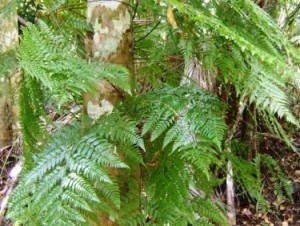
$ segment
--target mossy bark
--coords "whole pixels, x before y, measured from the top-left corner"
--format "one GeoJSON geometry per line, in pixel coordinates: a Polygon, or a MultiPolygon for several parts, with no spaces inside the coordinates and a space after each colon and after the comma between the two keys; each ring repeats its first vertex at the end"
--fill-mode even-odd
{"type": "MultiPolygon", "coordinates": [[[[8,71],[0,75],[0,150],[5,147],[11,144],[13,135],[13,130],[12,130],[14,118],[15,118],[14,113],[13,104],[14,106],[13,97],[14,97],[13,88],[11,85],[11,81],[13,80],[13,76],[14,72],[8,71]]],[[[10,15],[5,15],[0,16],[0,54],[4,54],[14,48],[15,48],[18,42],[17,14],[15,7],[11,7],[9,12],[6,12],[10,15]]],[[[0,10],[10,4],[11,0],[0,0],[0,10]]]]}

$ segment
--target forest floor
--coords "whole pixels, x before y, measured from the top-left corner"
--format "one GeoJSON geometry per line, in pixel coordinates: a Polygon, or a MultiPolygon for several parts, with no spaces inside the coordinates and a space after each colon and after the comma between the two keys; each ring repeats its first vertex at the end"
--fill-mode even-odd
{"type": "MultiPolygon", "coordinates": [[[[298,154],[291,150],[282,148],[286,146],[281,142],[269,138],[264,140],[263,145],[264,153],[271,155],[277,162],[293,186],[293,201],[286,197],[280,197],[275,191],[275,186],[272,180],[272,177],[268,171],[263,172],[264,181],[263,182],[264,186],[262,189],[270,208],[264,213],[257,211],[257,206],[249,200],[237,200],[237,225],[258,226],[300,226],[300,158],[298,154]]],[[[300,134],[297,134],[295,145],[300,144],[300,134]]]]}
{"type": "MultiPolygon", "coordinates": [[[[9,191],[11,181],[9,177],[10,172],[14,166],[17,162],[18,157],[19,157],[17,153],[14,153],[12,146],[8,146],[1,149],[0,150],[0,207],[4,207],[1,204],[4,199],[9,191]]],[[[7,221],[5,220],[4,222],[0,222],[0,226],[11,226],[13,222],[7,221]]]]}

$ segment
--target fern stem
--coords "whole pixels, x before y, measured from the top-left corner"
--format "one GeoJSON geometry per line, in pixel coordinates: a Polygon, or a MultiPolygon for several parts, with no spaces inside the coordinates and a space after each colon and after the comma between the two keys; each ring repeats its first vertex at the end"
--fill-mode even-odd
{"type": "MultiPolygon", "coordinates": [[[[226,191],[227,207],[227,211],[228,223],[231,225],[236,225],[236,214],[234,197],[235,197],[234,183],[233,176],[233,169],[232,164],[230,160],[228,160],[227,165],[226,186],[226,191]]],[[[240,102],[239,111],[238,109],[237,115],[232,127],[229,131],[225,143],[225,148],[226,152],[230,153],[231,151],[230,144],[233,137],[237,129],[239,123],[242,117],[246,104],[241,101],[240,102]]]]}
{"type": "MultiPolygon", "coordinates": [[[[236,214],[234,197],[235,197],[234,183],[233,176],[233,170],[231,161],[228,161],[227,164],[227,170],[226,183],[226,187],[227,205],[227,212],[228,220],[230,225],[236,225],[236,214]]],[[[229,152],[230,152],[230,150],[226,150],[229,152]]]]}

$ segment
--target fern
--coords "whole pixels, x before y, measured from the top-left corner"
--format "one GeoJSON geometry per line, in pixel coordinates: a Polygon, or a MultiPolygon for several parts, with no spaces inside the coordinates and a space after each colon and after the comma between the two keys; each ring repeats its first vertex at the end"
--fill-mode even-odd
{"type": "MultiPolygon", "coordinates": [[[[198,33],[203,40],[203,44],[197,47],[197,43],[190,38],[182,41],[196,46],[194,52],[200,51],[204,49],[203,62],[217,62],[213,65],[204,65],[210,66],[209,70],[214,71],[214,67],[218,68],[223,72],[219,75],[220,79],[226,82],[231,81],[235,87],[242,99],[246,96],[250,95],[250,102],[256,102],[259,109],[263,110],[267,109],[281,117],[285,117],[290,122],[297,125],[297,121],[289,109],[288,99],[284,89],[286,83],[290,81],[295,81],[297,72],[292,71],[283,55],[288,47],[287,41],[270,17],[251,1],[227,1],[215,6],[213,2],[207,3],[208,10],[203,7],[192,8],[192,6],[175,0],[166,1],[178,9],[181,14],[186,16],[185,22],[193,21],[199,31],[198,33]],[[206,43],[208,42],[217,47],[206,50],[206,43]],[[223,43],[221,47],[218,43],[221,39],[223,43]],[[211,53],[205,53],[209,51],[215,51],[211,53]],[[229,19],[228,14],[229,16],[235,20],[229,19]],[[206,59],[211,56],[213,59],[206,59]],[[256,35],[249,35],[249,33],[256,35]]],[[[185,58],[190,56],[190,51],[184,50],[183,55],[185,58]]]]}
{"type": "Polygon", "coordinates": [[[151,130],[151,139],[159,137],[162,133],[167,132],[168,136],[165,137],[165,143],[170,143],[178,138],[171,132],[168,132],[171,128],[171,124],[175,124],[181,127],[181,131],[178,131],[181,136],[189,136],[192,140],[193,134],[197,137],[206,138],[213,142],[216,146],[220,148],[222,138],[226,129],[222,115],[222,105],[216,98],[202,90],[196,88],[192,89],[187,87],[174,88],[166,87],[164,88],[137,99],[137,111],[145,115],[144,121],[144,125],[142,129],[142,135],[146,134],[147,132],[151,130]],[[150,109],[156,110],[149,114],[150,109]],[[145,113],[143,113],[143,109],[147,109],[145,113]],[[160,100],[157,99],[158,96],[161,96],[160,100]],[[154,107],[149,108],[149,105],[154,107]]]}
{"type": "Polygon", "coordinates": [[[288,107],[289,103],[288,102],[288,98],[284,90],[284,85],[283,81],[279,78],[274,78],[274,75],[268,73],[271,72],[266,71],[262,68],[256,62],[252,68],[253,73],[250,74],[248,83],[246,79],[243,80],[246,82],[245,86],[245,93],[249,89],[248,93],[250,93],[250,102],[254,101],[259,109],[263,110],[267,109],[273,113],[277,113],[279,118],[285,117],[287,121],[292,123],[296,125],[299,123],[288,107]],[[251,82],[249,81],[251,77],[251,82]]]}
{"type": "MultiPolygon", "coordinates": [[[[130,113],[135,119],[139,119],[143,124],[141,132],[145,140],[147,154],[144,159],[145,165],[149,167],[146,181],[146,192],[149,203],[145,204],[145,207],[150,216],[152,222],[157,222],[183,225],[194,221],[194,216],[190,216],[188,212],[197,210],[187,208],[186,204],[190,198],[188,190],[194,173],[199,171],[208,178],[211,176],[208,169],[213,164],[218,162],[218,155],[216,151],[220,151],[220,147],[226,128],[222,114],[223,105],[214,97],[210,94],[196,87],[182,87],[174,88],[166,86],[162,88],[124,103],[126,109],[130,109],[130,113]],[[191,167],[195,170],[187,170],[186,167],[191,167]],[[206,108],[202,108],[205,104],[206,108]],[[135,104],[131,103],[134,100],[135,104]],[[206,118],[210,116],[213,118],[206,118]]],[[[215,182],[207,180],[208,184],[215,182]]],[[[225,224],[225,217],[221,224],[225,224]]]]}
{"type": "Polygon", "coordinates": [[[194,1],[185,2],[174,0],[164,0],[162,5],[157,5],[152,1],[144,0],[137,9],[138,16],[154,19],[144,26],[136,23],[136,42],[135,55],[139,60],[136,68],[137,82],[141,84],[134,96],[127,95],[114,107],[114,111],[93,121],[82,118],[82,123],[77,121],[58,129],[47,137],[40,118],[44,117],[44,98],[50,97],[49,103],[60,109],[75,101],[81,102],[83,93],[96,91],[96,84],[105,79],[123,92],[132,94],[127,68],[86,60],[82,36],[91,31],[85,17],[86,3],[81,1],[48,0],[43,3],[41,20],[25,29],[20,48],[19,57],[24,73],[21,83],[21,122],[26,151],[32,151],[25,154],[27,166],[10,202],[8,217],[23,225],[86,225],[99,224],[102,217],[109,218],[121,225],[188,225],[227,225],[224,208],[214,197],[214,189],[225,181],[223,177],[216,177],[215,171],[225,172],[226,162],[232,160],[237,187],[242,187],[259,206],[266,207],[261,191],[260,167],[262,162],[270,168],[275,168],[273,175],[277,180],[278,193],[291,195],[291,189],[287,180],[278,178],[284,175],[271,158],[259,157],[251,163],[238,156],[239,146],[231,155],[223,150],[227,127],[225,122],[227,106],[215,96],[194,85],[179,86],[185,68],[193,56],[198,58],[204,68],[214,74],[220,84],[220,89],[232,87],[237,95],[237,100],[247,104],[255,103],[260,114],[271,131],[281,137],[292,146],[287,135],[276,118],[284,118],[292,124],[298,125],[298,121],[289,109],[289,102],[285,84],[296,80],[292,70],[286,62],[288,51],[292,51],[284,37],[270,17],[249,0],[210,1],[206,2],[194,1]],[[165,20],[166,4],[175,7],[174,13],[179,26],[178,30],[170,30],[165,20]],[[153,7],[153,13],[148,10],[153,7]],[[37,139],[42,145],[37,145],[37,139]]]}
{"type": "MultiPolygon", "coordinates": [[[[145,222],[148,214],[153,221],[173,224],[180,221],[182,225],[194,221],[194,215],[190,213],[197,210],[185,204],[192,200],[189,191],[194,172],[201,173],[207,177],[206,183],[211,183],[211,190],[214,185],[214,180],[210,181],[209,167],[218,161],[219,145],[226,130],[222,114],[222,105],[215,97],[195,87],[182,87],[178,88],[164,87],[146,95],[129,99],[118,107],[111,115],[102,116],[89,128],[82,131],[80,123],[76,123],[54,133],[42,152],[36,157],[36,165],[26,173],[15,192],[11,202],[10,211],[8,216],[23,222],[31,221],[37,224],[59,224],[63,225],[74,222],[82,222],[82,226],[94,218],[97,223],[97,211],[103,211],[126,226],[134,217],[138,216],[132,225],[136,225],[140,222],[145,222]],[[152,111],[152,115],[160,115],[156,125],[149,128],[150,137],[146,132],[142,140],[135,126],[141,123],[147,126],[147,120],[152,120],[147,116],[152,111]],[[142,167],[145,173],[142,191],[134,173],[127,170],[128,166],[133,170],[142,167]],[[109,169],[120,169],[125,179],[119,179],[119,184],[111,175],[109,169]],[[183,121],[187,127],[175,135],[167,136],[169,130],[177,126],[181,126],[183,121]],[[204,104],[211,106],[201,112],[196,113],[194,109],[199,109],[204,104]],[[207,118],[207,113],[215,115],[215,119],[211,123],[207,118]],[[124,182],[129,192],[120,193],[124,182]],[[131,212],[122,209],[123,205],[129,205],[131,212]],[[171,144],[180,143],[175,151],[171,144]],[[140,214],[142,198],[142,208],[147,212],[140,214]],[[201,120],[194,125],[194,117],[201,120]],[[187,135],[196,138],[186,140],[187,135]],[[166,139],[169,144],[163,147],[166,139]],[[130,204],[128,200],[137,200],[130,204]],[[26,212],[22,209],[26,205],[26,212]],[[158,95],[163,92],[167,95],[158,95]],[[53,211],[46,212],[47,208],[53,211]],[[141,191],[145,192],[144,198],[141,191]],[[119,156],[123,156],[121,161],[119,156]]],[[[201,214],[206,215],[209,221],[220,223],[223,215],[221,210],[219,220],[202,211],[201,214]]],[[[225,220],[221,224],[226,225],[225,220]]]]}
{"type": "Polygon", "coordinates": [[[196,204],[197,206],[199,215],[205,217],[199,219],[197,223],[205,225],[224,225],[224,223],[226,220],[226,218],[221,214],[222,212],[222,208],[221,210],[217,203],[212,202],[211,200],[205,199],[196,199],[194,203],[193,202],[194,206],[196,204]]]}
{"type": "Polygon", "coordinates": [[[93,92],[95,89],[95,85],[100,78],[105,79],[109,81],[116,86],[121,88],[130,94],[130,90],[127,70],[119,66],[96,63],[88,63],[76,55],[75,46],[58,33],[56,33],[48,26],[44,22],[40,22],[38,27],[31,25],[28,30],[24,30],[24,37],[20,49],[21,64],[27,75],[38,80],[46,88],[52,93],[52,98],[56,101],[58,106],[60,106],[73,100],[73,96],[78,96],[85,92],[93,92]],[[117,73],[119,77],[115,77],[117,73]],[[62,56],[61,52],[65,53],[62,56]],[[41,51],[34,51],[38,49],[41,51]]]}
{"type": "MultiPolygon", "coordinates": [[[[37,165],[24,177],[20,184],[21,190],[23,186],[32,188],[31,194],[23,193],[24,198],[29,196],[26,203],[28,211],[32,211],[36,208],[40,209],[33,216],[32,220],[29,214],[27,219],[30,221],[53,224],[57,224],[62,220],[59,216],[65,216],[68,220],[73,221],[87,222],[86,218],[81,212],[95,213],[94,205],[97,203],[102,203],[104,198],[109,198],[115,207],[119,209],[120,201],[120,196],[117,186],[111,186],[115,183],[107,171],[106,167],[121,168],[128,167],[118,159],[113,152],[114,148],[107,140],[99,138],[95,135],[89,136],[84,136],[75,144],[73,140],[78,134],[80,124],[74,124],[74,125],[64,129],[54,134],[42,153],[38,157],[37,165]],[[47,213],[50,208],[54,212],[47,213]],[[53,193],[53,197],[48,195],[53,193]],[[47,218],[44,217],[46,213],[47,218]]],[[[11,217],[18,217],[18,205],[13,205],[10,212],[11,217]]],[[[107,204],[103,203],[104,208],[109,208],[107,204]]],[[[17,201],[22,197],[18,196],[17,201]]],[[[12,204],[16,201],[13,198],[12,204]]],[[[21,192],[16,189],[16,193],[21,192]]]]}
{"type": "Polygon", "coordinates": [[[257,156],[257,162],[266,166],[271,173],[272,174],[272,178],[275,182],[275,192],[276,190],[278,196],[282,196],[280,197],[286,196],[291,200],[293,200],[292,196],[293,190],[292,184],[284,174],[281,168],[278,164],[271,156],[267,155],[259,155],[261,156],[257,156]]]}
{"type": "Polygon", "coordinates": [[[45,112],[41,103],[43,102],[43,94],[41,90],[40,84],[35,81],[35,80],[30,78],[25,75],[21,81],[20,94],[19,98],[20,106],[21,129],[22,131],[24,147],[28,152],[35,152],[39,150],[38,144],[42,145],[46,137],[44,135],[44,129],[40,117],[45,117],[45,112]]]}
{"type": "Polygon", "coordinates": [[[229,158],[232,162],[234,171],[234,175],[238,189],[242,191],[245,191],[243,195],[248,195],[249,198],[257,202],[256,203],[260,210],[266,210],[268,206],[266,201],[261,191],[263,185],[262,184],[262,179],[260,173],[260,165],[255,164],[253,163],[234,156],[230,156],[229,158]]]}

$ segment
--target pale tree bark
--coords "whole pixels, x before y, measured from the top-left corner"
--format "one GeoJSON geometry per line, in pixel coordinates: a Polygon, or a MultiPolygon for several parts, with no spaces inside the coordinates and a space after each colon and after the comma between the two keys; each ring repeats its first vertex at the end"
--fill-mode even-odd
{"type": "MultiPolygon", "coordinates": [[[[11,91],[9,79],[10,79],[8,74],[0,75],[0,150],[5,147],[11,144],[12,139],[12,135],[10,125],[11,120],[10,116],[10,108],[11,104],[10,95],[11,91]]],[[[0,18],[0,55],[5,53],[16,46],[18,40],[17,17],[16,12],[12,12],[10,16],[6,16],[2,15],[0,18]]],[[[9,4],[10,0],[0,0],[0,8],[2,8],[8,4],[9,4]]]]}
{"type": "MultiPolygon", "coordinates": [[[[11,70],[0,75],[0,151],[2,152],[10,148],[10,152],[6,153],[8,156],[14,149],[13,141],[16,137],[18,129],[18,113],[17,106],[15,100],[16,79],[18,76],[15,70],[11,70]]],[[[18,41],[18,37],[17,16],[16,7],[10,7],[6,15],[0,15],[0,54],[4,56],[7,53],[17,47],[18,41]]],[[[18,162],[10,171],[7,176],[6,186],[0,192],[0,224],[2,223],[4,216],[9,196],[12,190],[20,172],[22,164],[21,162],[18,162]]],[[[0,10],[12,3],[12,1],[10,0],[0,0],[0,10]]],[[[5,168],[5,165],[1,166],[5,168]]]]}
{"type": "MultiPolygon", "coordinates": [[[[90,37],[86,39],[86,47],[87,51],[92,58],[99,61],[117,64],[127,67],[132,76],[133,74],[133,67],[134,63],[133,58],[133,34],[131,28],[131,18],[128,6],[130,1],[96,1],[90,0],[88,3],[88,8],[87,17],[88,23],[92,25],[94,29],[94,33],[90,37]]],[[[88,106],[87,113],[93,117],[89,112],[89,107],[101,110],[101,104],[109,105],[113,106],[119,99],[119,95],[113,87],[108,83],[104,81],[100,81],[98,90],[100,95],[97,99],[88,97],[90,96],[85,96],[85,105],[88,106]]],[[[96,113],[96,117],[100,114],[96,113]]]]}
{"type": "MultiPolygon", "coordinates": [[[[129,10],[129,0],[117,1],[97,1],[89,0],[88,2],[87,19],[88,23],[92,25],[94,32],[86,40],[86,48],[88,53],[94,60],[121,65],[127,67],[132,77],[134,64],[133,57],[133,36],[131,28],[131,18],[129,10]]],[[[119,93],[114,88],[114,87],[107,82],[103,81],[99,81],[98,88],[99,96],[95,97],[88,94],[84,94],[84,105],[85,111],[90,117],[95,119],[100,116],[104,112],[108,112],[112,111],[114,104],[120,100],[119,93]]],[[[100,225],[108,226],[117,224],[116,220],[109,216],[103,213],[99,213],[100,218],[101,220],[100,225]]],[[[117,177],[120,172],[113,170],[112,174],[117,177]]]]}

